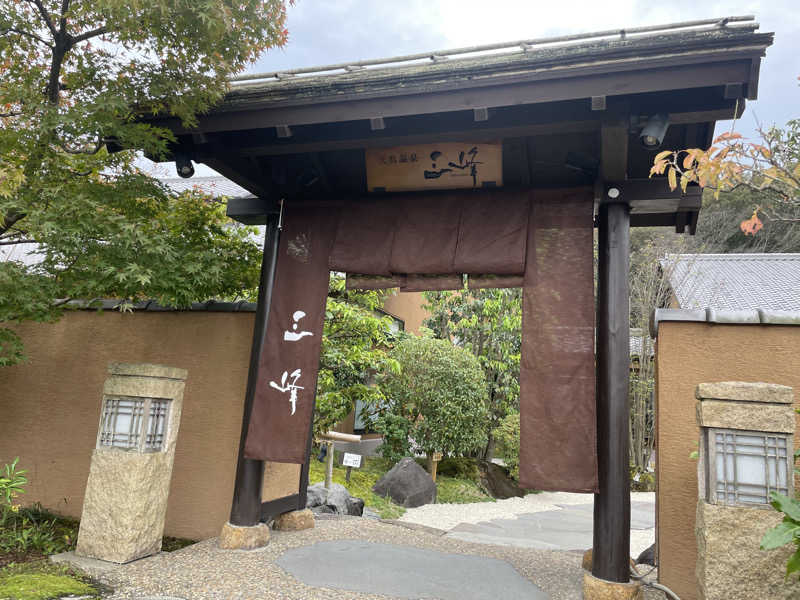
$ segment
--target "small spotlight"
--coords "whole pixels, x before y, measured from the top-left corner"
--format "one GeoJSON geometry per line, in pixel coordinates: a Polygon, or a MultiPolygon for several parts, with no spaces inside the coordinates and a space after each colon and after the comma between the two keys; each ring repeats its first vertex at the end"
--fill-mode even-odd
{"type": "Polygon", "coordinates": [[[641,143],[645,148],[652,149],[659,147],[663,141],[665,135],[669,125],[669,116],[663,113],[658,113],[649,118],[642,130],[639,136],[641,143]]]}
{"type": "Polygon", "coordinates": [[[175,153],[175,162],[177,174],[183,178],[189,178],[193,176],[195,171],[191,160],[188,155],[181,153],[175,153]]]}

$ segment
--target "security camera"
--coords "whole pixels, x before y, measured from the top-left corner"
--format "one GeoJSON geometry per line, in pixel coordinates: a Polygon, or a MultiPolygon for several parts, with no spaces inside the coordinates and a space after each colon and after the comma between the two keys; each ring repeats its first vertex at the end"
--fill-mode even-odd
{"type": "Polygon", "coordinates": [[[659,147],[663,141],[665,135],[669,125],[669,118],[667,114],[659,113],[650,117],[642,129],[639,138],[642,145],[648,149],[654,149],[659,147]]]}
{"type": "Polygon", "coordinates": [[[191,160],[188,155],[181,153],[175,153],[175,162],[177,174],[183,178],[189,178],[193,176],[195,171],[191,160]]]}

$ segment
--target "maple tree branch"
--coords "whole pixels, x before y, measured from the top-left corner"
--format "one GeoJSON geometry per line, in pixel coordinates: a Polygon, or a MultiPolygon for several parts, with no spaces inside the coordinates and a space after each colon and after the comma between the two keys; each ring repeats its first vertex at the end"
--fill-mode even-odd
{"type": "Polygon", "coordinates": [[[12,27],[0,30],[0,36],[4,35],[11,32],[30,38],[43,44],[50,48],[54,46],[41,37],[31,32],[26,31],[12,27]]]}
{"type": "Polygon", "coordinates": [[[72,36],[70,41],[73,45],[97,36],[107,33],[107,29],[105,25],[76,36],[72,36]]]}
{"type": "Polygon", "coordinates": [[[4,234],[12,228],[14,224],[23,219],[26,215],[26,213],[12,213],[5,216],[0,222],[0,235],[4,234]]]}
{"type": "Polygon", "coordinates": [[[14,245],[21,244],[33,244],[37,243],[34,239],[22,239],[20,240],[10,240],[6,241],[4,240],[0,240],[0,246],[14,245]]]}
{"type": "Polygon", "coordinates": [[[44,6],[41,0],[26,0],[29,2],[33,2],[38,9],[43,19],[54,37],[54,38],[58,38],[58,33],[55,27],[50,15],[44,6]]]}

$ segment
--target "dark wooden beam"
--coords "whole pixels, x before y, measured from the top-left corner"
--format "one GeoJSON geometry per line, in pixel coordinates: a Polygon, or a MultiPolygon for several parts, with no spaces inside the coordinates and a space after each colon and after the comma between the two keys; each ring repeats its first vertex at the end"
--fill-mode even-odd
{"type": "Polygon", "coordinates": [[[250,159],[234,156],[231,148],[222,148],[211,145],[195,152],[195,160],[204,163],[224,176],[248,190],[257,196],[265,197],[269,196],[269,186],[265,184],[263,175],[250,159]]]}
{"type": "Polygon", "coordinates": [[[529,186],[531,181],[527,147],[527,138],[522,137],[520,138],[508,138],[503,141],[503,181],[505,186],[518,186],[522,187],[529,186]]]}
{"type": "Polygon", "coordinates": [[[630,118],[626,111],[611,115],[604,119],[601,127],[601,153],[600,174],[602,179],[609,181],[624,181],[627,177],[628,149],[630,118]]]}
{"type": "Polygon", "coordinates": [[[239,445],[230,523],[237,526],[253,526],[260,522],[262,514],[261,494],[263,485],[264,469],[263,461],[244,458],[244,448],[257,384],[259,377],[259,365],[262,346],[267,329],[269,311],[272,297],[278,253],[279,235],[279,214],[272,214],[268,219],[260,277],[258,301],[256,312],[247,383],[239,445]]]}
{"type": "Polygon", "coordinates": [[[628,432],[629,424],[629,288],[629,206],[618,196],[617,202],[600,204],[598,217],[599,241],[597,324],[597,417],[599,493],[594,496],[593,557],[592,575],[601,579],[617,582],[629,582],[630,538],[630,497],[628,432]]]}
{"type": "Polygon", "coordinates": [[[723,60],[721,55],[716,57],[717,63],[707,55],[692,57],[680,56],[681,65],[670,59],[648,61],[648,68],[644,69],[636,61],[565,70],[553,69],[501,81],[474,81],[468,86],[462,81],[447,90],[411,90],[403,95],[403,90],[396,90],[392,97],[344,94],[340,97],[296,101],[274,102],[247,110],[212,113],[201,117],[197,129],[185,129],[177,119],[153,120],[154,124],[168,127],[178,134],[237,130],[371,119],[376,115],[392,117],[463,110],[485,107],[498,107],[564,101],[602,95],[613,96],[724,85],[733,82],[749,82],[751,75],[752,54],[740,54],[738,61],[731,52],[723,60]]]}
{"type": "Polygon", "coordinates": [[[261,521],[267,522],[286,512],[298,510],[300,499],[299,493],[262,503],[261,508],[261,521]]]}
{"type": "Polygon", "coordinates": [[[287,144],[276,143],[237,148],[234,152],[241,156],[272,156],[288,154],[369,148],[391,147],[405,145],[454,141],[475,142],[489,142],[510,137],[590,132],[599,130],[600,122],[593,120],[571,121],[502,127],[478,127],[448,131],[436,131],[407,135],[378,136],[348,139],[324,140],[287,144]]]}
{"type": "Polygon", "coordinates": [[[648,179],[632,179],[614,182],[604,182],[603,187],[603,199],[610,199],[609,190],[616,190],[614,197],[624,198],[631,208],[631,214],[676,213],[679,209],[685,211],[701,209],[702,203],[702,189],[697,186],[689,186],[684,194],[680,188],[671,191],[665,177],[648,179]]]}
{"type": "Polygon", "coordinates": [[[275,214],[279,213],[280,207],[277,202],[256,197],[250,197],[246,198],[233,198],[228,200],[226,210],[227,216],[237,221],[246,225],[266,225],[268,214],[275,214]]]}

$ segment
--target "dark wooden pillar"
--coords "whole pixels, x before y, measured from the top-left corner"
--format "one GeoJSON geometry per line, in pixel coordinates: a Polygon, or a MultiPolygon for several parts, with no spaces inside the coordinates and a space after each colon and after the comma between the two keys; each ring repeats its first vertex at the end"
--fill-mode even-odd
{"type": "Polygon", "coordinates": [[[599,209],[599,253],[597,319],[597,402],[599,493],[595,495],[594,505],[593,576],[615,582],[629,582],[630,523],[629,440],[628,436],[629,420],[629,242],[630,208],[618,198],[614,203],[602,204],[599,209]]]}
{"type": "Polygon", "coordinates": [[[263,461],[247,459],[243,457],[245,438],[247,434],[257,381],[261,350],[267,327],[277,261],[280,231],[278,214],[268,214],[258,298],[243,415],[230,523],[239,526],[253,526],[261,521],[261,497],[264,469],[263,461]]]}

